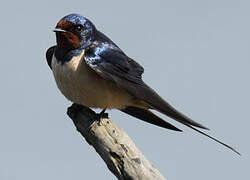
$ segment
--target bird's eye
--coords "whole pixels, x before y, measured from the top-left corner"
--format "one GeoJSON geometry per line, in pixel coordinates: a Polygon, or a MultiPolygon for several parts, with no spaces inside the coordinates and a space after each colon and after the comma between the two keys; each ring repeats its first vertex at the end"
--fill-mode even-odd
{"type": "Polygon", "coordinates": [[[77,25],[75,29],[80,32],[81,30],[82,32],[83,26],[82,25],[77,25]]]}

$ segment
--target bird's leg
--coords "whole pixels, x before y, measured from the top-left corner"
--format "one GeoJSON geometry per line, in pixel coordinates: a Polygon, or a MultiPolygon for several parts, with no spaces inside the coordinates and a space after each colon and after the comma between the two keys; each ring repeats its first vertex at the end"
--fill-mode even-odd
{"type": "Polygon", "coordinates": [[[100,119],[103,118],[108,118],[108,113],[105,113],[106,108],[104,108],[98,115],[100,119]]]}
{"type": "Polygon", "coordinates": [[[101,121],[101,119],[106,118],[108,118],[108,113],[105,113],[106,108],[105,108],[99,113],[95,115],[97,116],[96,119],[98,121],[98,125],[100,125],[101,121]]]}

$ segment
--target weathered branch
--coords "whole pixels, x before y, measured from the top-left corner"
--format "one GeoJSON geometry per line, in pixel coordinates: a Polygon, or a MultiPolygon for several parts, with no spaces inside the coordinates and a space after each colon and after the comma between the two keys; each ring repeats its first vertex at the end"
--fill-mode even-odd
{"type": "Polygon", "coordinates": [[[77,129],[84,137],[89,144],[93,146],[99,155],[100,155],[107,165],[110,171],[120,180],[164,180],[164,178],[156,168],[152,166],[150,162],[145,158],[125,132],[122,130],[109,119],[107,114],[101,117],[89,108],[74,104],[70,107],[69,106],[67,113],[73,121],[77,129]]]}

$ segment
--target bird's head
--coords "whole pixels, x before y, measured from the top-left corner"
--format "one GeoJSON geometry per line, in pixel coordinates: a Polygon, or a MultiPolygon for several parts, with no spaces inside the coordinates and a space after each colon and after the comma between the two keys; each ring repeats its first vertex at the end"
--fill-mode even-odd
{"type": "Polygon", "coordinates": [[[88,47],[91,43],[92,39],[93,40],[96,29],[95,27],[89,20],[82,16],[77,14],[71,14],[64,17],[58,22],[54,31],[56,34],[57,45],[59,48],[70,49],[76,49],[81,47],[84,48],[88,47]]]}

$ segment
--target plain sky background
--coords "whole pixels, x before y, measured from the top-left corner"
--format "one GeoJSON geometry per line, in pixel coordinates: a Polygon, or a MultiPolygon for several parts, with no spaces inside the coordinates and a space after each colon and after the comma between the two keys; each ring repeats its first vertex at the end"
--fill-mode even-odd
{"type": "Polygon", "coordinates": [[[161,96],[178,109],[195,120],[211,129],[208,133],[233,146],[242,153],[241,157],[221,145],[166,117],[162,116],[183,130],[183,133],[174,132],[148,124],[114,110],[110,111],[109,115],[135,142],[139,148],[161,173],[169,180],[212,180],[245,180],[250,179],[250,135],[249,130],[250,84],[250,0],[234,0],[180,0],[170,1],[164,0],[140,1],[128,0],[124,1],[110,0],[103,1],[69,0],[52,1],[48,0],[36,1],[15,1],[9,0],[1,2],[0,13],[1,58],[0,63],[1,100],[0,109],[0,180],[33,180],[106,179],[116,179],[109,171],[101,159],[76,130],[72,122],[66,114],[66,109],[71,103],[64,98],[57,88],[52,74],[46,63],[45,54],[47,48],[55,44],[55,36],[52,31],[59,19],[70,13],[79,13],[89,18],[96,26],[100,30],[110,37],[126,54],[144,66],[145,70],[143,79],[155,89],[161,96]]]}

